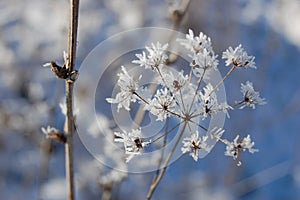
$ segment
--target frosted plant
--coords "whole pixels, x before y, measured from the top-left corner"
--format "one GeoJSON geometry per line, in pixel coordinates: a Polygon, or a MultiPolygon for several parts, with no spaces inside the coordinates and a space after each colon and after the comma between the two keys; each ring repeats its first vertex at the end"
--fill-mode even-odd
{"type": "Polygon", "coordinates": [[[181,149],[182,153],[185,153],[190,152],[190,154],[196,162],[198,159],[199,151],[207,151],[207,146],[206,141],[208,137],[209,136],[205,136],[199,137],[199,133],[197,130],[195,134],[194,132],[191,136],[192,137],[186,137],[183,141],[183,146],[181,149]]]}
{"type": "Polygon", "coordinates": [[[246,84],[241,83],[241,91],[243,95],[243,100],[239,102],[236,103],[241,105],[241,109],[247,106],[251,107],[251,108],[255,109],[255,105],[262,105],[266,104],[265,99],[260,97],[258,92],[254,90],[253,85],[251,82],[247,81],[246,84]]]}
{"type": "Polygon", "coordinates": [[[170,95],[168,90],[167,88],[163,88],[165,89],[158,90],[153,99],[150,100],[145,106],[145,110],[149,110],[153,115],[157,116],[157,120],[163,121],[168,117],[169,117],[172,112],[174,112],[175,106],[175,102],[172,96],[173,95],[170,95]]]}
{"type": "Polygon", "coordinates": [[[139,66],[144,66],[147,70],[147,68],[156,69],[158,70],[160,66],[164,64],[164,63],[167,59],[167,56],[165,52],[167,50],[168,44],[163,45],[163,47],[158,41],[156,45],[152,43],[152,46],[150,47],[146,47],[147,52],[148,50],[148,55],[147,57],[145,52],[141,53],[143,54],[139,54],[135,55],[139,58],[139,60],[135,60],[132,62],[141,65],[139,66]]]}
{"type": "MultiPolygon", "coordinates": [[[[223,112],[229,117],[228,110],[233,110],[237,106],[243,107],[248,106],[255,108],[255,105],[262,105],[266,103],[253,88],[252,83],[248,82],[241,85],[243,100],[231,105],[224,101],[219,100],[217,90],[235,69],[246,68],[256,68],[253,56],[249,56],[244,49],[240,45],[234,49],[230,47],[223,53],[222,58],[225,59],[225,65],[231,67],[225,76],[216,84],[211,84],[209,75],[213,70],[217,70],[219,63],[218,56],[214,52],[211,40],[207,35],[201,33],[196,37],[191,29],[184,39],[176,40],[189,51],[188,56],[192,59],[188,66],[182,67],[182,70],[176,70],[167,65],[168,61],[168,44],[162,44],[158,42],[153,44],[140,54],[136,54],[137,59],[131,62],[147,69],[151,69],[155,77],[153,80],[157,86],[152,94],[146,87],[142,88],[139,83],[141,76],[135,80],[123,66],[121,67],[122,73],[118,73],[119,79],[117,83],[120,89],[114,98],[106,98],[107,102],[117,104],[118,112],[122,108],[129,111],[132,103],[137,103],[143,105],[139,107],[157,118],[155,120],[165,122],[166,130],[152,138],[147,138],[143,133],[142,128],[135,129],[128,131],[115,132],[115,141],[123,143],[125,152],[128,156],[126,160],[128,162],[135,156],[140,156],[146,146],[150,146],[164,137],[165,144],[169,134],[179,128],[179,135],[172,149],[169,153],[165,162],[158,165],[158,168],[163,167],[154,183],[148,193],[151,195],[164,173],[175,150],[180,145],[182,145],[180,149],[182,154],[188,153],[195,161],[199,160],[201,152],[210,152],[213,147],[212,140],[223,142],[226,146],[225,156],[230,156],[237,160],[238,156],[238,152],[247,150],[251,153],[258,152],[253,147],[255,143],[251,141],[250,135],[238,142],[239,135],[231,142],[222,138],[224,131],[221,127],[215,127],[209,130],[206,123],[217,114],[223,112]],[[171,119],[176,125],[172,127],[168,123],[171,119]]],[[[163,147],[161,156],[162,158],[164,153],[163,147]]]]}
{"type": "Polygon", "coordinates": [[[256,68],[254,60],[256,58],[253,56],[248,56],[247,54],[242,47],[241,43],[239,46],[238,46],[234,49],[231,47],[230,47],[225,51],[227,52],[223,52],[223,54],[222,58],[227,60],[225,61],[226,65],[227,66],[228,66],[232,64],[237,67],[243,67],[248,68],[246,67],[256,68]]]}
{"type": "Polygon", "coordinates": [[[126,158],[126,162],[128,162],[136,155],[141,153],[141,151],[146,144],[147,146],[147,142],[143,142],[141,138],[141,130],[139,129],[135,129],[130,132],[124,131],[122,133],[120,132],[115,132],[115,142],[120,142],[124,144],[124,149],[125,147],[126,154],[128,154],[128,157],[126,158]]]}
{"type": "Polygon", "coordinates": [[[213,87],[210,83],[205,86],[202,93],[201,91],[200,93],[200,97],[201,101],[199,109],[201,114],[201,116],[204,120],[207,116],[220,112],[220,111],[225,112],[229,117],[227,110],[232,109],[226,102],[219,104],[217,100],[217,95],[213,92],[214,88],[213,87]]]}
{"type": "MultiPolygon", "coordinates": [[[[211,39],[201,32],[199,36],[195,36],[191,28],[185,39],[177,39],[178,42],[191,52],[189,56],[193,59],[190,64],[190,72],[186,75],[184,71],[169,70],[166,66],[166,62],[168,58],[167,50],[168,44],[163,45],[158,42],[146,48],[147,52],[143,52],[135,56],[139,59],[132,62],[138,64],[146,69],[151,69],[158,76],[154,79],[159,86],[152,98],[145,98],[138,93],[141,88],[138,83],[142,76],[135,80],[122,65],[122,73],[117,74],[119,77],[118,84],[120,91],[115,98],[107,98],[108,103],[117,104],[118,111],[123,107],[130,112],[130,104],[136,102],[144,105],[144,109],[156,117],[158,121],[165,121],[169,118],[174,117],[178,119],[184,124],[182,134],[186,136],[183,141],[184,146],[181,148],[183,153],[192,151],[191,155],[196,162],[197,153],[190,148],[205,150],[210,150],[209,145],[205,143],[208,135],[214,137],[220,141],[225,141],[220,138],[223,132],[219,135],[208,133],[208,129],[199,123],[197,119],[199,116],[203,121],[220,112],[225,112],[229,118],[228,110],[232,110],[235,105],[231,106],[224,102],[219,102],[216,92],[218,88],[234,69],[239,68],[256,68],[253,56],[249,56],[240,45],[234,49],[231,47],[224,52],[222,58],[225,59],[225,66],[232,65],[232,67],[226,75],[218,84],[214,86],[210,83],[204,83],[204,75],[211,70],[217,69],[219,62],[213,50],[211,39]],[[201,133],[197,130],[190,136],[189,130],[196,125],[205,133],[201,133]],[[188,141],[194,145],[188,148],[188,141]],[[201,142],[201,148],[198,146],[201,142]],[[202,70],[200,74],[199,68],[202,70]]],[[[114,132],[117,137],[115,141],[124,143],[126,154],[130,154],[130,160],[133,156],[141,153],[145,143],[141,141],[142,133],[141,129],[137,129],[130,132],[114,132]]],[[[237,102],[243,107],[248,106],[255,108],[256,103],[260,105],[265,104],[264,99],[259,97],[259,93],[254,91],[252,83],[246,81],[246,85],[242,84],[241,90],[243,94],[243,101],[237,102]]],[[[146,143],[149,145],[157,140],[155,139],[146,143]]]]}
{"type": "Polygon", "coordinates": [[[130,102],[135,102],[137,99],[136,93],[139,88],[138,81],[139,80],[140,80],[142,76],[139,77],[138,80],[134,80],[128,73],[125,67],[123,65],[122,68],[122,72],[124,73],[119,73],[118,76],[119,76],[118,85],[119,86],[121,90],[120,91],[116,96],[116,98],[107,98],[106,100],[110,103],[117,103],[118,105],[118,110],[123,107],[127,110],[129,111],[130,109],[130,102]]]}
{"type": "Polygon", "coordinates": [[[187,49],[192,52],[199,53],[197,52],[202,52],[205,50],[209,52],[211,52],[213,51],[212,47],[212,43],[210,38],[201,32],[200,32],[199,36],[194,36],[193,30],[189,29],[189,34],[186,34],[186,39],[178,39],[176,40],[187,49]]]}
{"type": "MultiPolygon", "coordinates": [[[[251,141],[250,135],[246,135],[248,136],[239,141],[238,142],[239,136],[238,134],[233,141],[234,142],[229,142],[226,140],[223,142],[227,143],[225,154],[227,156],[233,157],[234,161],[235,160],[238,158],[238,154],[240,151],[244,151],[248,150],[251,154],[252,153],[258,152],[258,149],[251,148],[254,146],[254,142],[251,141]]],[[[236,165],[240,166],[241,165],[241,161],[238,161],[238,164],[236,165]]]]}

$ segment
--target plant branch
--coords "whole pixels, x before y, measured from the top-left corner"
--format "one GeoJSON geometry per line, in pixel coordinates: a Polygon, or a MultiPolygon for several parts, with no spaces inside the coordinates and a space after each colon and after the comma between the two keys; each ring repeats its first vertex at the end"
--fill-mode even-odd
{"type": "Polygon", "coordinates": [[[186,120],[181,131],[170,153],[169,153],[167,158],[164,164],[162,169],[159,174],[156,178],[154,182],[153,181],[148,192],[147,196],[147,200],[149,200],[151,199],[153,194],[159,183],[163,177],[170,161],[170,160],[174,153],[185,130],[187,123],[187,121],[186,120]]]}
{"type": "Polygon", "coordinates": [[[234,64],[231,68],[223,78],[223,79],[219,81],[219,82],[213,89],[209,94],[208,96],[210,96],[217,88],[218,90],[218,88],[229,76],[234,70],[236,67],[234,64]]]}
{"type": "MultiPolygon", "coordinates": [[[[180,125],[185,121],[183,121],[179,123],[175,125],[175,126],[168,130],[166,130],[164,134],[163,134],[151,141],[151,144],[161,139],[162,138],[164,138],[170,133],[174,130],[180,125]]],[[[167,119],[168,121],[168,118],[167,119]]]]}
{"type": "MultiPolygon", "coordinates": [[[[65,133],[67,137],[67,140],[65,144],[65,165],[66,171],[67,193],[67,200],[75,200],[74,172],[74,155],[73,157],[74,152],[73,137],[75,129],[73,111],[73,90],[74,82],[66,80],[66,112],[65,129],[65,133]]],[[[70,19],[69,23],[68,42],[68,59],[66,65],[67,69],[71,72],[74,70],[74,66],[76,57],[77,37],[78,22],[79,0],[70,0],[70,19]]]]}
{"type": "Polygon", "coordinates": [[[207,69],[208,68],[204,68],[204,70],[202,74],[198,83],[197,88],[195,92],[195,95],[193,96],[192,103],[191,104],[188,112],[190,113],[193,106],[193,104],[198,93],[198,91],[200,88],[200,86],[204,78],[205,73],[207,69]]]}
{"type": "MultiPolygon", "coordinates": [[[[165,148],[167,140],[167,134],[164,134],[164,137],[161,153],[158,163],[158,168],[157,166],[156,174],[153,178],[152,182],[153,184],[156,180],[159,174],[163,159],[165,150],[165,148]]],[[[165,133],[169,132],[168,131],[169,119],[167,118],[166,120],[165,133]]]]}

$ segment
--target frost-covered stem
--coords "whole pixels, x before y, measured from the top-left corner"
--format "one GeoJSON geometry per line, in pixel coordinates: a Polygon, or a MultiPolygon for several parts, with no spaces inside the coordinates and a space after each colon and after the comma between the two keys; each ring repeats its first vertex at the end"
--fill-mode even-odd
{"type": "Polygon", "coordinates": [[[156,172],[156,176],[153,177],[153,179],[152,183],[155,182],[159,174],[161,165],[163,160],[165,149],[164,149],[166,145],[167,139],[167,134],[165,133],[168,133],[168,129],[169,121],[167,117],[166,121],[166,125],[165,132],[163,139],[163,143],[161,153],[160,158],[158,162],[158,166],[156,172]]]}
{"type": "Polygon", "coordinates": [[[156,179],[151,185],[147,195],[147,200],[149,200],[151,199],[153,194],[159,183],[163,177],[170,161],[170,160],[174,153],[178,145],[180,140],[182,137],[185,130],[186,126],[188,122],[186,120],[181,131],[176,141],[176,142],[171,150],[171,152],[169,153],[167,158],[164,164],[162,169],[156,179]]]}
{"type": "Polygon", "coordinates": [[[211,89],[211,91],[208,96],[209,96],[222,84],[233,71],[236,67],[234,64],[231,68],[223,78],[213,89],[212,91],[211,89]]]}
{"type": "MultiPolygon", "coordinates": [[[[73,105],[73,90],[74,82],[66,80],[66,112],[65,129],[65,133],[67,137],[67,140],[65,144],[65,165],[66,171],[67,193],[67,200],[75,200],[74,172],[74,157],[73,152],[74,154],[73,137],[74,131],[75,124],[74,126],[73,105]]],[[[69,23],[68,42],[68,53],[67,68],[69,71],[73,71],[76,57],[77,35],[78,24],[78,20],[79,0],[70,0],[70,19],[69,23]]]]}
{"type": "MultiPolygon", "coordinates": [[[[157,70],[158,72],[160,77],[161,77],[164,84],[167,85],[163,76],[159,68],[157,66],[157,70]]],[[[168,86],[167,89],[169,90],[168,86]]]]}
{"type": "MultiPolygon", "coordinates": [[[[181,88],[179,89],[181,102],[183,106],[183,111],[186,112],[186,110],[183,100],[184,99],[183,96],[181,88]]],[[[177,102],[177,104],[178,104],[178,103],[177,102]]]]}
{"type": "MultiPolygon", "coordinates": [[[[139,108],[135,116],[134,121],[136,123],[132,123],[136,125],[136,128],[138,128],[142,121],[145,115],[145,111],[144,111],[143,107],[139,107],[139,108]]],[[[150,93],[153,94],[156,89],[157,86],[155,84],[151,84],[149,88],[150,93]]]]}
{"type": "Polygon", "coordinates": [[[226,139],[223,139],[220,137],[216,135],[212,134],[209,135],[212,135],[215,139],[216,137],[217,141],[219,141],[226,145],[230,145],[230,141],[229,143],[226,139]]]}
{"type": "Polygon", "coordinates": [[[188,112],[190,113],[193,106],[193,104],[194,102],[199,89],[200,89],[200,86],[203,80],[206,70],[206,68],[205,68],[202,74],[198,83],[197,88],[193,97],[193,99],[190,107],[188,112]]]}
{"type": "Polygon", "coordinates": [[[236,107],[244,103],[246,101],[244,100],[241,101],[236,103],[236,104],[230,106],[232,107],[236,107]]]}
{"type": "Polygon", "coordinates": [[[208,131],[208,129],[196,122],[192,120],[190,120],[188,121],[196,125],[202,129],[206,131],[208,131]]]}
{"type": "Polygon", "coordinates": [[[144,103],[148,104],[150,103],[146,100],[136,92],[134,92],[132,93],[138,97],[138,98],[144,102],[144,103]]]}
{"type": "Polygon", "coordinates": [[[171,111],[167,109],[166,111],[172,115],[173,115],[179,118],[184,119],[184,117],[177,113],[171,111]]]}
{"type": "Polygon", "coordinates": [[[184,122],[186,121],[183,121],[177,124],[173,127],[167,131],[162,135],[161,135],[153,140],[152,139],[151,144],[154,143],[162,138],[163,138],[173,131],[174,130],[180,125],[184,122]]]}
{"type": "Polygon", "coordinates": [[[191,83],[192,79],[193,72],[194,66],[195,65],[192,65],[190,70],[189,75],[188,83],[191,83]]]}

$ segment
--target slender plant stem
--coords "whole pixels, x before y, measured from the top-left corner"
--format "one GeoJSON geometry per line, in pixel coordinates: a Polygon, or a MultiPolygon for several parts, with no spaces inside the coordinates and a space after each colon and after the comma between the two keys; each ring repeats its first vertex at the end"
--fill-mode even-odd
{"type": "MultiPolygon", "coordinates": [[[[158,162],[158,166],[156,171],[156,175],[153,178],[152,184],[154,182],[155,182],[159,174],[163,159],[165,150],[165,148],[167,140],[167,134],[164,134],[164,138],[162,148],[160,157],[158,162]]],[[[165,133],[169,132],[168,131],[169,122],[169,118],[166,119],[165,129],[165,133]]]]}
{"type": "Polygon", "coordinates": [[[196,125],[202,129],[207,132],[209,130],[207,128],[192,120],[190,120],[188,121],[196,125]]]}
{"type": "MultiPolygon", "coordinates": [[[[65,129],[65,133],[67,137],[67,140],[65,144],[65,165],[66,171],[67,193],[67,200],[75,200],[74,172],[74,152],[73,137],[75,129],[73,111],[73,89],[74,83],[67,80],[66,83],[66,112],[65,129]]],[[[76,57],[77,38],[78,20],[79,0],[70,0],[70,19],[69,23],[68,42],[68,55],[67,68],[69,71],[73,71],[76,57]]]]}
{"type": "MultiPolygon", "coordinates": [[[[183,122],[178,123],[173,127],[167,131],[165,131],[163,135],[160,135],[160,136],[156,138],[151,141],[151,144],[156,142],[162,138],[164,138],[170,133],[183,123],[185,121],[181,121],[183,122]]],[[[167,119],[168,121],[168,118],[167,119]]]]}
{"type": "Polygon", "coordinates": [[[209,94],[208,96],[209,96],[223,83],[234,70],[236,67],[234,64],[231,68],[223,78],[220,82],[219,80],[219,82],[213,89],[209,94]]]}
{"type": "Polygon", "coordinates": [[[205,73],[207,69],[208,68],[204,68],[204,70],[198,83],[197,88],[195,92],[195,95],[193,96],[192,103],[191,104],[188,112],[190,113],[193,106],[193,104],[197,95],[198,91],[200,88],[200,86],[204,78],[205,73]]]}
{"type": "Polygon", "coordinates": [[[162,169],[156,179],[152,183],[148,192],[147,196],[147,200],[149,200],[151,199],[154,192],[164,175],[170,161],[170,160],[174,153],[184,132],[188,122],[186,120],[179,135],[170,153],[169,153],[167,158],[164,164],[162,169]]]}
{"type": "MultiPolygon", "coordinates": [[[[134,122],[136,123],[133,123],[133,126],[136,128],[138,128],[142,122],[142,121],[144,118],[145,114],[144,107],[142,106],[140,106],[134,118],[134,122]]],[[[154,93],[157,86],[155,84],[151,84],[149,88],[150,95],[151,94],[153,94],[154,93]]],[[[145,100],[144,102],[146,103],[145,100]]]]}

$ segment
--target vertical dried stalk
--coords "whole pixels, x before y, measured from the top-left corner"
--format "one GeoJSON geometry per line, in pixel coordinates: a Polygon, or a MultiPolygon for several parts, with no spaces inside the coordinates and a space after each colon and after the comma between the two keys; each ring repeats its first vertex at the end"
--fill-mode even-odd
{"type": "MultiPolygon", "coordinates": [[[[65,132],[67,137],[67,141],[65,145],[66,174],[67,190],[68,200],[75,200],[74,173],[73,155],[74,151],[73,142],[74,127],[73,104],[73,89],[74,83],[70,81],[66,81],[66,107],[67,111],[66,113],[65,128],[65,132]]],[[[68,50],[68,56],[67,67],[69,71],[73,71],[75,62],[76,54],[77,38],[78,20],[79,0],[70,0],[70,19],[69,23],[68,42],[69,49],[68,50]]]]}

